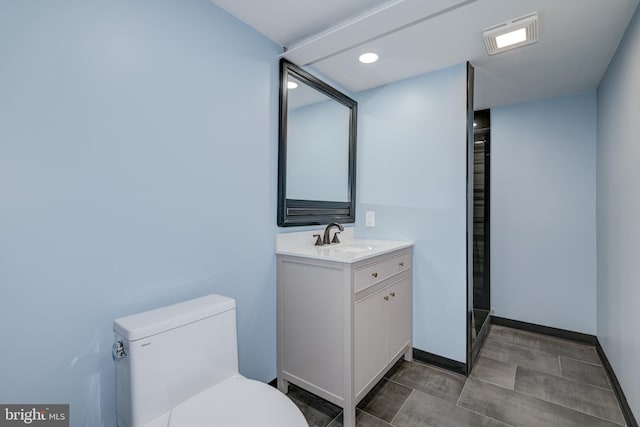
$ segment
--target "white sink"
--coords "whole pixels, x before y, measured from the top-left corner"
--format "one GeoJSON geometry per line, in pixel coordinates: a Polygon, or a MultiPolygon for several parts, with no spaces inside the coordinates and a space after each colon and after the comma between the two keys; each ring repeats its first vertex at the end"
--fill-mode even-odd
{"type": "Polygon", "coordinates": [[[349,254],[352,253],[354,254],[373,251],[376,247],[370,244],[363,243],[359,242],[358,243],[351,241],[353,242],[348,242],[341,244],[337,244],[331,248],[328,248],[336,253],[345,253],[349,254]]]}

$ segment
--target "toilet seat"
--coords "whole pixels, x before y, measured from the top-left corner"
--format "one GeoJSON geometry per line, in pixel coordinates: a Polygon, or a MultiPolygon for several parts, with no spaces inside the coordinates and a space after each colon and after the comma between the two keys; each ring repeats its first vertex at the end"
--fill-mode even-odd
{"type": "Polygon", "coordinates": [[[239,375],[223,381],[176,406],[172,411],[170,416],[169,427],[304,427],[308,427],[306,420],[295,404],[283,394],[276,389],[263,383],[245,378],[239,375]]]}

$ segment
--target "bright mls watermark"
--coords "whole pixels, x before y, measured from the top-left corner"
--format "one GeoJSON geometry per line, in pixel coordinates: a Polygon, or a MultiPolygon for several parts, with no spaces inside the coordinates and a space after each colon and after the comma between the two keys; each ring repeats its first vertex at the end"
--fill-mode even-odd
{"type": "Polygon", "coordinates": [[[0,427],[32,426],[41,427],[69,427],[69,404],[53,404],[49,405],[41,404],[0,404],[0,427]]]}

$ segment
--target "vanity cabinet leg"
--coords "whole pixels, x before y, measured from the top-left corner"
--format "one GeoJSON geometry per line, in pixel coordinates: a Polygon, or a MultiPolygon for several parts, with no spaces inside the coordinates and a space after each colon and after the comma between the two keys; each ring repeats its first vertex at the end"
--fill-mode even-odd
{"type": "Polygon", "coordinates": [[[408,362],[413,361],[413,348],[410,346],[406,351],[404,354],[404,360],[408,362]]]}
{"type": "Polygon", "coordinates": [[[277,379],[277,386],[278,390],[284,394],[287,394],[288,392],[289,382],[284,379],[285,378],[279,377],[277,379]]]}
{"type": "Polygon", "coordinates": [[[346,410],[346,407],[343,411],[343,427],[356,427],[356,408],[354,407],[346,410]]]}

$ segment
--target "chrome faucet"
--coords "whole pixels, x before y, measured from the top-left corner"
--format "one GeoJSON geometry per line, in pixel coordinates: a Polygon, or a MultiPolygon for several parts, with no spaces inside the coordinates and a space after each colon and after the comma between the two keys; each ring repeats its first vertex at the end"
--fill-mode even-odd
{"type": "Polygon", "coordinates": [[[340,242],[337,236],[338,233],[344,231],[344,227],[341,225],[337,223],[329,223],[324,231],[323,244],[340,243],[340,242]],[[335,233],[332,241],[330,238],[330,231],[332,227],[336,226],[340,231],[335,233]]]}

